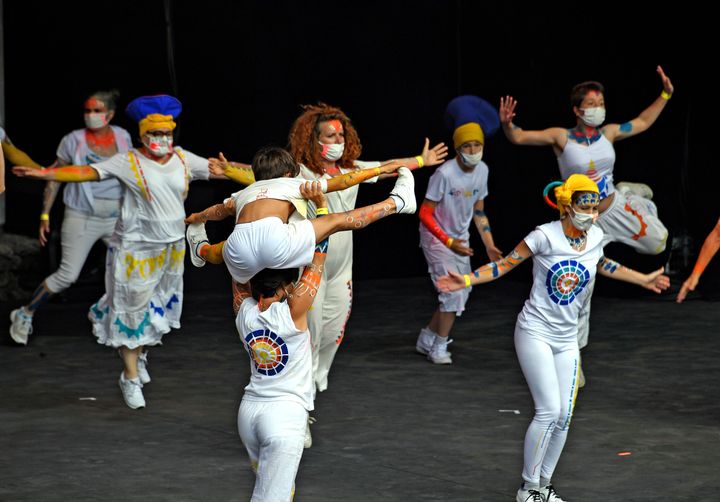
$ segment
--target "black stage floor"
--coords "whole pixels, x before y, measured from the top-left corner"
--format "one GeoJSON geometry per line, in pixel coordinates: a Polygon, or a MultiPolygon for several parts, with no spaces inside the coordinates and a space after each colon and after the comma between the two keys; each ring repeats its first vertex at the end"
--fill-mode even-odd
{"type": "MultiPolygon", "coordinates": [[[[51,302],[36,317],[34,334],[27,348],[13,346],[5,333],[0,344],[0,500],[248,501],[254,479],[236,428],[236,413],[248,373],[248,359],[234,331],[228,300],[222,293],[186,291],[183,329],[167,336],[164,346],[150,350],[151,383],[144,388],[148,408],[135,412],[124,406],[117,383],[122,363],[115,352],[95,343],[84,313],[92,299],[79,288],[62,302],[51,302]]],[[[434,366],[413,351],[416,336],[436,305],[427,278],[356,282],[354,313],[331,375],[330,386],[316,401],[313,448],[305,451],[297,479],[296,501],[511,501],[520,481],[522,440],[532,413],[532,403],[511,345],[514,321],[529,288],[524,282],[509,279],[474,289],[466,314],[455,324],[452,366],[434,366]]],[[[671,296],[630,295],[613,296],[600,290],[594,301],[592,341],[583,356],[588,385],[581,390],[569,438],[554,479],[558,492],[569,501],[720,500],[720,339],[717,328],[717,303],[695,300],[676,306],[671,296]]],[[[0,332],[7,333],[8,304],[3,306],[0,332]]]]}

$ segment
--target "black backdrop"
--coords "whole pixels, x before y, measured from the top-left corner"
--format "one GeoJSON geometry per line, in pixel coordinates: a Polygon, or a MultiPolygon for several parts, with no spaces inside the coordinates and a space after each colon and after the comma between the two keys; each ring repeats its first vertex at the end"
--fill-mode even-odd
{"type": "MultiPolygon", "coordinates": [[[[579,81],[594,79],[605,83],[609,121],[620,122],[633,118],[656,98],[662,89],[654,68],[661,63],[676,86],[676,94],[654,127],[641,136],[617,144],[616,181],[643,181],[653,186],[662,219],[675,235],[687,230],[701,242],[718,216],[714,115],[713,27],[707,13],[680,6],[667,9],[656,3],[632,12],[625,5],[545,2],[522,8],[518,3],[431,0],[417,1],[310,2],[282,1],[230,2],[125,1],[105,2],[5,1],[6,128],[13,141],[41,163],[52,163],[59,138],[82,125],[82,98],[96,89],[115,87],[122,92],[120,107],[139,94],[174,93],[184,102],[177,143],[205,157],[222,150],[230,159],[249,161],[256,149],[267,144],[285,145],[290,125],[299,112],[299,104],[321,100],[342,107],[353,120],[364,145],[363,159],[371,160],[418,154],[425,135],[434,141],[450,139],[441,122],[446,101],[461,93],[475,93],[493,102],[509,92],[519,100],[517,123],[526,129],[574,125],[568,101],[569,88],[579,81]]],[[[491,168],[490,191],[486,206],[498,245],[507,252],[536,225],[556,217],[542,202],[541,188],[559,175],[551,149],[512,147],[501,134],[487,142],[485,159],[491,168]]],[[[417,276],[425,272],[415,217],[390,218],[356,235],[355,274],[356,278],[417,276]]],[[[35,236],[43,184],[8,176],[6,231],[35,236]]],[[[194,183],[186,206],[194,211],[220,200],[236,188],[230,181],[194,183]]],[[[614,255],[644,269],[662,263],[666,257],[644,259],[619,247],[614,255]]],[[[386,196],[389,183],[361,188],[359,204],[386,196]]],[[[423,197],[430,171],[416,174],[418,196],[423,197]]],[[[120,112],[115,122],[136,134],[137,128],[120,112]]],[[[474,240],[476,266],[486,259],[478,238],[474,240]]],[[[229,226],[211,228],[211,237],[222,238],[229,226]]],[[[62,217],[59,204],[53,211],[54,223],[62,217]]]]}

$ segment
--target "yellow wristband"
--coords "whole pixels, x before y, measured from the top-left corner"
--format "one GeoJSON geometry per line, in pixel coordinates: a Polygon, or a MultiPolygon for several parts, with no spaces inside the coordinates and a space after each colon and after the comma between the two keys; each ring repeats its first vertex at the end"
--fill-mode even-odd
{"type": "Polygon", "coordinates": [[[465,274],[464,276],[465,284],[466,287],[470,287],[471,285],[471,279],[469,274],[465,274]]]}
{"type": "Polygon", "coordinates": [[[316,211],[316,215],[328,215],[329,213],[329,211],[327,207],[318,207],[316,211]]]}
{"type": "Polygon", "coordinates": [[[40,216],[40,220],[43,221],[49,221],[50,217],[48,213],[42,213],[40,216]]]}
{"type": "Polygon", "coordinates": [[[664,90],[663,90],[661,94],[661,97],[666,100],[669,100],[672,96],[673,95],[669,93],[664,90]]]}
{"type": "Polygon", "coordinates": [[[424,165],[424,162],[422,156],[416,156],[415,159],[417,161],[419,169],[420,167],[421,169],[424,165]]]}
{"type": "Polygon", "coordinates": [[[451,247],[454,241],[454,239],[452,238],[448,238],[446,242],[446,246],[449,248],[451,247]]]}

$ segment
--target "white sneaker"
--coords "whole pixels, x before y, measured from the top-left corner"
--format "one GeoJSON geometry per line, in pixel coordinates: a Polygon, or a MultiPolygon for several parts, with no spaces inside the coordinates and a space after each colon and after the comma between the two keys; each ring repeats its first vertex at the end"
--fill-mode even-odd
{"type": "Polygon", "coordinates": [[[11,325],[9,330],[12,340],[19,344],[27,345],[29,335],[33,333],[32,321],[33,315],[28,316],[22,307],[12,311],[10,315],[11,325]]]}
{"type": "Polygon", "coordinates": [[[304,448],[306,449],[311,447],[312,445],[312,437],[310,429],[310,425],[315,423],[316,419],[313,417],[309,416],[306,428],[304,443],[304,448]]]}
{"type": "Polygon", "coordinates": [[[452,343],[452,340],[436,336],[431,349],[427,356],[428,360],[435,364],[452,364],[451,354],[447,350],[448,344],[452,343]]]}
{"type": "Polygon", "coordinates": [[[203,267],[207,261],[199,255],[200,247],[204,244],[209,244],[204,224],[189,224],[186,231],[186,237],[188,242],[191,261],[194,266],[199,267],[203,267]]]}
{"type": "Polygon", "coordinates": [[[544,495],[540,491],[533,489],[525,490],[522,485],[517,493],[516,498],[516,502],[546,502],[544,495]]]}
{"type": "Polygon", "coordinates": [[[148,361],[148,352],[142,352],[139,356],[137,366],[138,376],[140,381],[143,385],[151,382],[151,378],[147,369],[148,361]]]}
{"type": "Polygon", "coordinates": [[[652,200],[653,196],[653,192],[651,188],[647,185],[642,183],[626,182],[621,182],[615,185],[616,189],[625,195],[627,191],[649,200],[652,200]]]}
{"type": "Polygon", "coordinates": [[[432,348],[435,336],[435,334],[431,330],[427,328],[423,328],[420,332],[416,344],[416,352],[424,355],[428,355],[432,348]]]}
{"type": "Polygon", "coordinates": [[[551,484],[539,489],[545,498],[545,502],[567,502],[558,496],[551,484]]]}
{"type": "Polygon", "coordinates": [[[142,390],[142,385],[139,378],[126,380],[124,376],[124,370],[120,376],[119,383],[125,403],[132,409],[136,409],[145,407],[145,402],[142,390]]]}
{"type": "Polygon", "coordinates": [[[396,214],[414,214],[417,207],[414,189],[414,179],[410,170],[405,167],[398,168],[398,178],[390,195],[392,195],[402,200],[403,206],[396,214]]]}

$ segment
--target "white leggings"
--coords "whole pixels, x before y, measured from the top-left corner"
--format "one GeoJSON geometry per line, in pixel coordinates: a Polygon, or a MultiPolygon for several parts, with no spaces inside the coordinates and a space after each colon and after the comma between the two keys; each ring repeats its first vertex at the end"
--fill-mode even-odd
{"type": "Polygon", "coordinates": [[[294,482],[304,448],[304,440],[308,417],[308,412],[301,404],[291,401],[254,401],[242,399],[238,414],[238,428],[241,439],[247,450],[251,465],[256,475],[256,479],[251,502],[290,502],[294,494],[294,482]]]}
{"type": "Polygon", "coordinates": [[[551,479],[565,443],[577,394],[577,379],[579,359],[579,350],[575,339],[561,343],[554,342],[543,337],[531,334],[516,325],[515,336],[515,345],[517,356],[534,401],[535,415],[526,433],[524,444],[524,466],[522,478],[529,483],[538,483],[541,476],[547,480],[551,479]]]}
{"type": "Polygon", "coordinates": [[[87,213],[66,207],[61,232],[62,257],[59,269],[45,279],[46,286],[53,293],[60,293],[69,287],[77,280],[89,253],[95,243],[102,239],[106,245],[113,233],[119,212],[120,200],[94,199],[95,212],[87,213]]]}

